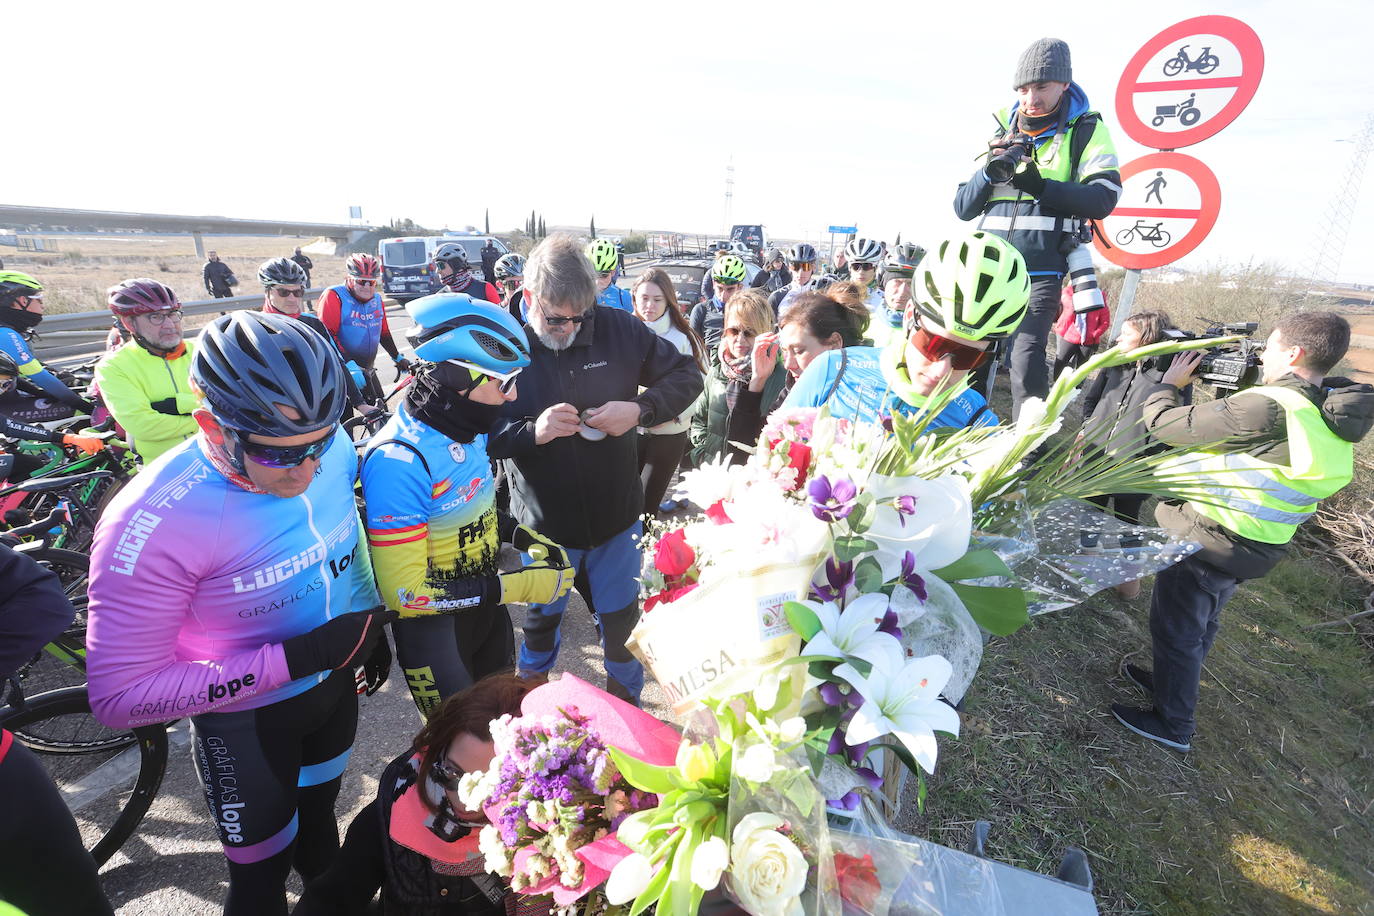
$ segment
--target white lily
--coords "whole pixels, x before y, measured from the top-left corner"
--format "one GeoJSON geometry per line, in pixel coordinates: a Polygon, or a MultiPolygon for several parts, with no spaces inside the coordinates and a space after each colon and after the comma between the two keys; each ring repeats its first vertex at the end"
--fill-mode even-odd
{"type": "Polygon", "coordinates": [[[863,595],[851,601],[842,611],[833,601],[822,604],[804,602],[820,620],[821,628],[802,649],[805,655],[823,655],[844,658],[857,658],[875,664],[879,658],[895,654],[898,664],[902,655],[899,641],[890,634],[878,629],[888,607],[888,598],[879,592],[863,595]]]}
{"type": "Polygon", "coordinates": [[[730,498],[738,475],[731,475],[729,467],[729,457],[728,452],[714,460],[704,462],[695,468],[683,472],[678,486],[673,495],[678,498],[686,497],[704,510],[719,501],[730,498]]]}
{"type": "Polygon", "coordinates": [[[967,554],[972,527],[972,512],[967,481],[962,476],[952,474],[933,480],[875,475],[870,478],[869,490],[875,497],[873,522],[863,536],[879,545],[874,555],[882,568],[883,582],[893,581],[900,573],[905,552],[911,552],[916,560],[916,571],[923,573],[949,565],[967,554]],[[898,497],[914,497],[913,511],[905,512],[893,506],[898,497]]]}
{"type": "Polygon", "coordinates": [[[957,711],[937,698],[952,674],[951,664],[941,656],[933,655],[907,660],[895,667],[889,659],[880,659],[866,679],[849,664],[837,666],[834,673],[856,687],[866,700],[846,728],[845,741],[853,747],[890,733],[905,745],[919,765],[928,773],[933,773],[938,749],[933,731],[937,730],[958,736],[960,723],[957,711]]]}

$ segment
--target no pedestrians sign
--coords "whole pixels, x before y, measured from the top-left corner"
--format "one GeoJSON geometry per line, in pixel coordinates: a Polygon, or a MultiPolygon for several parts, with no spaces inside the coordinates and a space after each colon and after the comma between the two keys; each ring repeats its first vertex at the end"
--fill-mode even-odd
{"type": "Polygon", "coordinates": [[[1146,155],[1126,164],[1121,170],[1123,190],[1116,209],[1099,224],[1108,244],[1095,235],[1094,243],[1099,253],[1121,267],[1139,269],[1159,267],[1177,260],[1195,249],[1215,225],[1221,202],[1219,183],[1209,168],[1199,160],[1181,153],[1161,152],[1146,155]]]}
{"type": "Polygon", "coordinates": [[[1123,130],[1140,144],[1162,150],[1172,150],[1195,144],[1216,134],[1237,117],[1255,95],[1264,67],[1263,47],[1256,33],[1244,21],[1212,14],[1174,24],[1148,41],[1125,67],[1116,92],[1116,113],[1123,130]]]}

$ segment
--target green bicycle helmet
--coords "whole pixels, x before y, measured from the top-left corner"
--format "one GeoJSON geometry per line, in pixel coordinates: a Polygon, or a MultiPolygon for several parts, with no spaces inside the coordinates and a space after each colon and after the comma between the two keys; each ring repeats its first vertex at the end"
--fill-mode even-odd
{"type": "Polygon", "coordinates": [[[586,246],[586,254],[592,264],[595,271],[602,273],[614,271],[618,266],[619,261],[617,249],[613,243],[606,239],[596,239],[586,246]]]}
{"type": "Polygon", "coordinates": [[[1029,275],[1022,255],[1004,239],[983,231],[976,231],[965,237],[941,241],[932,254],[922,260],[912,292],[919,312],[955,336],[974,341],[1007,336],[1016,330],[1026,313],[1030,288],[1029,275]]]}
{"type": "Polygon", "coordinates": [[[735,255],[724,255],[716,260],[712,268],[711,274],[713,282],[732,285],[743,283],[747,275],[745,264],[742,259],[735,255]]]}
{"type": "Polygon", "coordinates": [[[16,271],[0,271],[0,304],[8,304],[11,300],[20,296],[41,297],[43,290],[42,285],[34,278],[28,274],[16,271]]]}

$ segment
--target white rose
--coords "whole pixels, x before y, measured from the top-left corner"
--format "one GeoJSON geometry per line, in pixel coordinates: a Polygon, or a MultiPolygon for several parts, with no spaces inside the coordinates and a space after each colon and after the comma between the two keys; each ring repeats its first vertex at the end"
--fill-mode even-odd
{"type": "Polygon", "coordinates": [[[733,769],[734,775],[750,782],[759,783],[766,783],[778,769],[774,752],[770,745],[759,743],[751,746],[741,755],[736,758],[733,769]]]}
{"type": "Polygon", "coordinates": [[[730,885],[745,909],[757,916],[803,916],[800,895],[805,886],[808,868],[805,859],[795,844],[774,829],[783,823],[782,819],[770,813],[756,812],[745,816],[737,825],[732,835],[730,885]]]}
{"type": "Polygon", "coordinates": [[[708,891],[716,888],[723,872],[729,862],[729,850],[723,839],[712,836],[694,850],[690,865],[691,880],[698,886],[708,891]]]}
{"type": "Polygon", "coordinates": [[[622,905],[635,899],[645,890],[653,876],[653,869],[646,857],[637,853],[633,853],[616,864],[607,881],[605,891],[608,902],[613,905],[622,905]]]}

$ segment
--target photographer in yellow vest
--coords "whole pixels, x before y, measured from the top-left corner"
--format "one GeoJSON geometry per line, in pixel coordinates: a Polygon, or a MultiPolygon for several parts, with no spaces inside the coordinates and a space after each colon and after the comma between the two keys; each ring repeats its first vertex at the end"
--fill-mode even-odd
{"type": "Polygon", "coordinates": [[[1112,713],[1128,730],[1176,750],[1190,751],[1203,664],[1217,634],[1220,610],[1242,582],[1266,575],[1285,554],[1299,524],[1314,514],[1321,500],[1337,492],[1352,479],[1354,446],[1374,424],[1374,387],[1325,375],[1344,357],[1350,342],[1350,324],[1333,312],[1296,312],[1281,318],[1267,339],[1261,360],[1261,385],[1204,404],[1179,407],[1179,391],[1191,383],[1202,352],[1179,354],[1143,406],[1143,428],[1158,442],[1197,449],[1163,464],[1159,473],[1184,473],[1204,481],[1191,501],[1161,503],[1156,510],[1157,522],[1181,539],[1201,543],[1202,550],[1158,574],[1152,597],[1150,623],[1153,651],[1153,671],[1125,663],[1122,673],[1154,698],[1152,708],[1113,704],[1112,713]]]}

